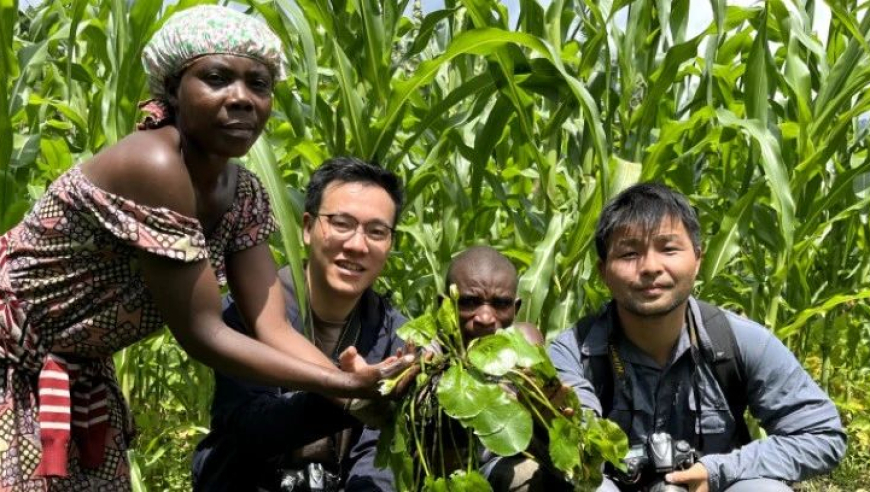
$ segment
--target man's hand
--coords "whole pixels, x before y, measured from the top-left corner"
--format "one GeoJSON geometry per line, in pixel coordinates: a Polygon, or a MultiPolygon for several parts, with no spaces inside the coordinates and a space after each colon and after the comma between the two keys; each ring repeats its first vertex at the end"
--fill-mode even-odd
{"type": "Polygon", "coordinates": [[[687,485],[690,492],[709,492],[708,479],[708,473],[705,467],[702,463],[696,463],[687,470],[677,471],[667,474],[665,478],[669,483],[687,485]]]}
{"type": "Polygon", "coordinates": [[[573,416],[576,410],[570,407],[567,404],[568,396],[574,390],[563,383],[558,383],[560,384],[547,386],[544,389],[551,404],[564,416],[569,418],[573,416]]]}

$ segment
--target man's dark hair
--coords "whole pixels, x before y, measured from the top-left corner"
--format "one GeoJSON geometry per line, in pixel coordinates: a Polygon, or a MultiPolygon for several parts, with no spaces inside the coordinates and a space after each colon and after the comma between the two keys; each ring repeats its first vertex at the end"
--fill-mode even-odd
{"type": "Polygon", "coordinates": [[[363,183],[381,187],[388,193],[395,205],[395,210],[393,227],[397,224],[403,205],[403,190],[401,181],[396,174],[375,164],[369,163],[354,157],[343,156],[329,159],[323,162],[312,175],[306,190],[305,205],[305,211],[312,215],[318,214],[324,191],[329,184],[335,181],[342,183],[363,183]]]}
{"type": "Polygon", "coordinates": [[[603,261],[607,259],[607,251],[612,234],[619,229],[630,227],[640,227],[644,234],[652,233],[667,217],[681,220],[692,242],[696,256],[701,254],[700,225],[696,213],[684,195],[660,183],[639,183],[625,189],[605,205],[598,220],[595,235],[595,245],[599,259],[603,261]]]}

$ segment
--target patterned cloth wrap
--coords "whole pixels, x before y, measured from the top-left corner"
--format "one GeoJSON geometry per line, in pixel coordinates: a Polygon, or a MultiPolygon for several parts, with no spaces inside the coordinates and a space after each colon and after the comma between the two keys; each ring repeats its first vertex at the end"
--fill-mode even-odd
{"type": "Polygon", "coordinates": [[[111,354],[159,330],[164,323],[139,270],[139,250],[189,263],[208,259],[220,285],[226,283],[226,257],[265,242],[276,228],[266,193],[258,179],[248,170],[239,166],[235,201],[206,238],[198,221],[163,208],[151,208],[97,188],[76,166],[56,179],[22,222],[0,237],[0,492],[43,492],[47,490],[71,490],[130,491],[130,473],[125,454],[134,429],[116,377],[111,354]]]}
{"type": "Polygon", "coordinates": [[[202,5],[185,10],[172,16],[153,37],[143,51],[143,62],[151,94],[157,99],[166,100],[165,87],[167,78],[177,75],[202,55],[227,54],[252,58],[266,65],[276,80],[283,80],[286,76],[286,63],[280,39],[262,22],[253,17],[229,8],[210,5],[202,5]]]}
{"type": "MultiPolygon", "coordinates": [[[[24,330],[25,318],[21,302],[13,292],[8,281],[8,268],[9,264],[8,255],[8,238],[3,234],[0,238],[0,326],[7,332],[5,337],[0,337],[0,361],[8,361],[12,363],[21,363],[27,359],[24,355],[27,348],[32,348],[35,344],[33,338],[26,336],[28,331],[24,330]],[[10,344],[10,340],[21,340],[20,344],[10,344]]],[[[6,381],[0,381],[0,388],[6,389],[6,381]]],[[[39,369],[34,365],[32,369],[39,369]]]]}
{"type": "MultiPolygon", "coordinates": [[[[135,429],[116,379],[111,354],[159,329],[164,324],[138,270],[137,252],[141,250],[190,263],[208,258],[220,284],[226,284],[224,259],[230,254],[263,243],[276,228],[264,188],[252,173],[239,167],[236,200],[207,239],[197,220],[161,208],[153,209],[98,189],[76,166],[57,179],[21,223],[0,237],[0,492],[15,491],[77,490],[126,491],[131,489],[125,451],[135,429]]],[[[148,107],[158,120],[172,117],[164,98],[165,77],[177,74],[198,57],[210,54],[232,54],[261,60],[278,80],[286,75],[280,41],[263,23],[232,9],[202,5],[170,17],[142,54],[151,88],[158,100],[148,107]]],[[[145,125],[142,129],[160,127],[160,121],[145,125]]]]}

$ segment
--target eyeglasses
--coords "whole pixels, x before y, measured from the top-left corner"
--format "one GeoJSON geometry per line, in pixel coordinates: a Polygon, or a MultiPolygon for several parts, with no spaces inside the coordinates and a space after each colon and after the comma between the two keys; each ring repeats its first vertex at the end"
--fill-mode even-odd
{"type": "Polygon", "coordinates": [[[393,228],[380,221],[376,220],[362,224],[354,217],[350,215],[341,213],[333,214],[313,214],[317,217],[326,218],[334,236],[341,240],[347,240],[353,237],[362,225],[362,230],[365,237],[369,242],[376,243],[386,243],[391,239],[394,232],[393,228]]]}
{"type": "Polygon", "coordinates": [[[495,297],[488,299],[486,299],[480,296],[470,295],[460,295],[457,301],[457,305],[460,311],[468,312],[473,311],[484,305],[490,305],[494,310],[499,311],[507,310],[515,306],[516,302],[516,299],[509,297],[495,297]]]}

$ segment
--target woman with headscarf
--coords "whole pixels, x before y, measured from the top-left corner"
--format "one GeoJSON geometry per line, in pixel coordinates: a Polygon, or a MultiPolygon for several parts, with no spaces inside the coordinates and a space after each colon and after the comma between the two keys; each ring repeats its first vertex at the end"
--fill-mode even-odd
{"type": "Polygon", "coordinates": [[[409,361],[367,367],[351,349],[342,357],[342,371],[335,368],[325,356],[286,323],[280,285],[266,239],[276,229],[265,190],[253,174],[229,160],[246,154],[260,134],[270,114],[273,83],[286,75],[280,41],[263,23],[232,9],[203,5],[173,15],[155,35],[142,54],[154,100],[145,106],[153,115],[134,133],[59,177],[18,225],[0,238],[0,491],[87,490],[130,490],[129,470],[125,454],[133,426],[112,367],[111,354],[145,337],[166,324],[188,354],[225,373],[278,386],[293,387],[339,397],[374,395],[377,381],[409,361]],[[219,286],[227,282],[256,341],[227,328],[221,318],[219,286]]]}

